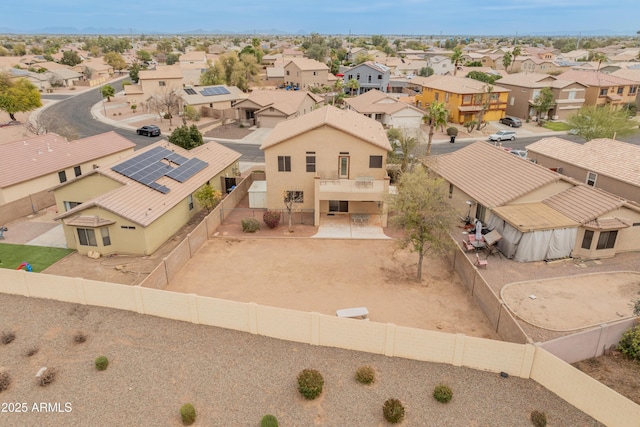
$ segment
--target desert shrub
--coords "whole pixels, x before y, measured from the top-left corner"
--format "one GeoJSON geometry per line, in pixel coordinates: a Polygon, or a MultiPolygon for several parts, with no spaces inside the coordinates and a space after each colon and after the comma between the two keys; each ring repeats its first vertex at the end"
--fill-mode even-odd
{"type": "Polygon", "coordinates": [[[441,384],[437,386],[436,386],[433,393],[433,397],[438,401],[442,403],[448,403],[452,398],[452,394],[453,396],[452,390],[447,385],[441,384]]]}
{"type": "Polygon", "coordinates": [[[50,384],[55,380],[57,372],[54,368],[46,368],[41,374],[39,378],[39,385],[43,387],[44,387],[50,384]]]}
{"type": "Polygon", "coordinates": [[[618,350],[628,357],[635,360],[640,361],[640,324],[627,330],[622,336],[619,342],[618,346],[618,350]]]}
{"type": "Polygon", "coordinates": [[[530,417],[532,424],[536,427],[545,427],[547,424],[546,414],[543,412],[539,412],[541,411],[534,410],[533,412],[532,410],[530,417]]]}
{"type": "Polygon", "coordinates": [[[196,418],[196,414],[195,409],[193,405],[189,403],[183,405],[180,409],[181,418],[184,425],[190,425],[194,423],[196,418]]]}
{"type": "Polygon", "coordinates": [[[6,331],[2,333],[2,335],[1,340],[2,344],[6,345],[12,342],[15,338],[15,333],[12,331],[6,331]]]}
{"type": "Polygon", "coordinates": [[[372,384],[375,380],[375,372],[373,368],[369,366],[363,366],[358,368],[356,372],[356,380],[363,384],[372,384]]]}
{"type": "Polygon", "coordinates": [[[107,369],[109,362],[107,357],[103,356],[99,356],[95,361],[95,365],[96,369],[102,371],[107,369]]]}
{"type": "Polygon", "coordinates": [[[25,355],[27,357],[31,357],[38,353],[39,349],[36,347],[32,347],[26,350],[25,355]]]}
{"type": "Polygon", "coordinates": [[[7,390],[11,382],[11,378],[8,372],[3,372],[1,373],[0,374],[0,392],[7,390]]]}
{"type": "Polygon", "coordinates": [[[319,396],[322,392],[324,381],[322,375],[317,370],[309,369],[305,369],[300,372],[297,378],[298,382],[298,388],[299,392],[303,395],[305,399],[312,400],[319,396]]]}
{"type": "Polygon", "coordinates": [[[390,398],[385,401],[383,407],[383,415],[386,420],[391,423],[394,424],[398,423],[402,421],[405,415],[405,409],[400,400],[394,398],[390,398]]]}
{"type": "Polygon", "coordinates": [[[245,232],[251,233],[255,232],[260,229],[260,224],[258,220],[254,218],[246,218],[241,221],[242,229],[242,231],[245,232]]]}
{"type": "Polygon", "coordinates": [[[261,419],[260,427],[278,427],[278,422],[275,416],[268,414],[261,419]]]}
{"type": "Polygon", "coordinates": [[[78,344],[83,343],[86,341],[87,337],[88,336],[81,332],[79,332],[74,335],[74,342],[78,344]]]}
{"type": "Polygon", "coordinates": [[[277,227],[280,222],[281,218],[281,212],[279,211],[274,211],[268,210],[264,212],[263,216],[263,220],[266,225],[270,228],[272,229],[276,227],[277,227]]]}
{"type": "Polygon", "coordinates": [[[446,129],[446,132],[448,136],[457,136],[458,134],[458,130],[457,128],[452,126],[446,129]]]}

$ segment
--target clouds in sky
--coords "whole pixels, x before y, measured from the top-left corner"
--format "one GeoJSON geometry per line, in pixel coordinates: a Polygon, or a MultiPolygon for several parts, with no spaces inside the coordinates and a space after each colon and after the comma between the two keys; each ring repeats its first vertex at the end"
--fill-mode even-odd
{"type": "Polygon", "coordinates": [[[327,0],[312,3],[288,0],[250,0],[227,2],[192,0],[155,0],[79,2],[75,0],[24,0],[4,9],[0,21],[0,28],[28,32],[54,27],[95,28],[101,29],[116,28],[136,33],[147,32],[160,32],[175,33],[195,30],[241,32],[272,30],[294,33],[299,31],[329,34],[436,34],[499,35],[550,33],[562,35],[567,34],[602,32],[635,34],[640,24],[637,19],[640,8],[636,0],[619,0],[615,2],[604,2],[600,0],[485,0],[481,2],[466,0],[444,2],[431,0],[395,0],[347,1],[327,0]]]}

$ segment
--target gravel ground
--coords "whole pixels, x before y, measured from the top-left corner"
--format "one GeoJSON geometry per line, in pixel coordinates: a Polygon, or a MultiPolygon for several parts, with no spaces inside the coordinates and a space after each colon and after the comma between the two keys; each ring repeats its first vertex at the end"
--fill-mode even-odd
{"type": "Polygon", "coordinates": [[[262,416],[268,413],[276,415],[282,426],[383,426],[382,405],[387,398],[394,397],[402,401],[406,409],[404,426],[527,426],[530,412],[535,409],[546,412],[550,426],[597,426],[601,425],[533,381],[511,377],[504,379],[497,374],[450,366],[289,342],[228,330],[174,321],[117,310],[0,294],[0,330],[15,332],[16,339],[8,345],[0,345],[0,371],[10,372],[13,381],[8,389],[0,393],[0,425],[13,426],[134,426],[180,426],[179,409],[183,403],[192,402],[198,414],[197,426],[258,426],[262,416]],[[326,379],[323,394],[315,401],[304,401],[296,390],[296,374],[305,368],[318,369],[326,379]],[[376,369],[377,382],[369,387],[354,381],[355,369],[368,364],[376,369]],[[441,382],[448,384],[454,392],[453,400],[445,406],[430,397],[434,387],[441,382]],[[45,388],[36,385],[35,373],[43,366],[53,367],[59,372],[54,382],[45,388]],[[97,371],[92,362],[102,354],[111,360],[107,371],[97,371]],[[32,406],[44,402],[61,408],[54,412],[36,412],[32,406]],[[25,402],[28,413],[8,413],[16,407],[9,404],[25,402]],[[80,331],[88,335],[86,343],[76,344],[72,338],[80,331]],[[29,358],[24,354],[33,347],[40,350],[29,358]]]}

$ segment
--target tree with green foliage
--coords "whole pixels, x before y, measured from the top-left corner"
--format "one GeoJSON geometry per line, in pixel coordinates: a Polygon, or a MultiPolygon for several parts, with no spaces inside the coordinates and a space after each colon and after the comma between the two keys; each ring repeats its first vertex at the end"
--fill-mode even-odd
{"type": "Polygon", "coordinates": [[[537,121],[539,126],[542,126],[542,118],[546,117],[549,111],[555,104],[554,96],[552,91],[550,87],[543,87],[540,91],[533,99],[532,107],[536,112],[537,121]]]}
{"type": "Polygon", "coordinates": [[[518,56],[520,56],[522,53],[521,47],[519,46],[515,46],[511,52],[512,56],[511,70],[513,70],[513,67],[518,56]]]}
{"type": "Polygon", "coordinates": [[[136,52],[136,56],[139,62],[148,62],[152,60],[152,56],[151,55],[148,51],[144,50],[139,50],[136,52]]]}
{"type": "Polygon", "coordinates": [[[371,40],[372,45],[381,50],[382,50],[388,45],[388,41],[384,36],[380,35],[372,35],[371,40]]]}
{"type": "Polygon", "coordinates": [[[348,80],[345,86],[350,90],[350,95],[353,96],[354,92],[358,90],[360,87],[359,81],[353,78],[349,80],[348,80]]]}
{"type": "Polygon", "coordinates": [[[15,114],[21,112],[29,112],[42,106],[40,94],[36,86],[26,79],[22,78],[14,81],[10,79],[8,73],[0,73],[0,110],[4,111],[8,113],[12,121],[16,121],[15,114]]]}
{"type": "Polygon", "coordinates": [[[417,168],[410,172],[402,174],[397,185],[397,193],[390,197],[391,221],[404,230],[404,237],[399,241],[402,247],[410,247],[412,251],[418,253],[417,281],[422,281],[422,270],[424,255],[429,252],[435,255],[440,255],[446,253],[452,249],[454,244],[450,234],[456,214],[449,204],[448,191],[448,186],[444,180],[430,177],[427,171],[422,168],[417,168]]]}
{"type": "Polygon", "coordinates": [[[115,95],[115,90],[112,86],[107,84],[102,87],[100,91],[103,98],[107,98],[107,102],[110,102],[112,97],[115,95]]]}
{"type": "Polygon", "coordinates": [[[507,70],[508,70],[510,65],[512,64],[512,56],[511,52],[508,52],[508,51],[503,54],[502,63],[506,71],[507,70]]]}
{"type": "Polygon", "coordinates": [[[423,67],[419,69],[418,75],[422,77],[428,77],[434,74],[434,71],[432,67],[430,67],[426,66],[428,67],[423,67]]]}
{"type": "Polygon", "coordinates": [[[63,52],[63,56],[61,60],[60,61],[61,64],[66,65],[72,67],[77,65],[81,63],[82,61],[82,57],[81,59],[77,52],[69,50],[63,52]]]}
{"type": "Polygon", "coordinates": [[[156,46],[156,50],[161,53],[168,54],[173,51],[173,44],[171,40],[166,38],[157,42],[156,46]]]}
{"type": "Polygon", "coordinates": [[[416,132],[412,132],[406,128],[392,128],[387,131],[387,136],[393,149],[389,156],[391,160],[399,161],[401,166],[400,167],[401,172],[406,172],[408,167],[409,161],[416,154],[415,150],[419,142],[419,135],[422,131],[416,132]]]}
{"type": "Polygon", "coordinates": [[[429,127],[429,131],[426,152],[426,156],[430,155],[434,132],[437,127],[445,128],[449,114],[444,102],[433,101],[427,108],[423,120],[429,127]]]}
{"type": "Polygon", "coordinates": [[[202,135],[199,131],[195,125],[193,125],[190,127],[184,125],[176,128],[171,134],[168,139],[172,143],[185,149],[190,150],[198,146],[203,145],[203,140],[202,135]]]}
{"type": "Polygon", "coordinates": [[[199,204],[203,207],[209,212],[217,206],[220,202],[222,198],[222,195],[220,191],[215,189],[209,184],[205,184],[205,185],[195,192],[194,195],[199,204]]]}
{"type": "Polygon", "coordinates": [[[328,50],[326,45],[312,44],[306,49],[305,53],[308,58],[313,59],[320,62],[324,62],[327,55],[328,50]]]}
{"type": "Polygon", "coordinates": [[[479,71],[470,71],[467,75],[466,77],[486,83],[493,84],[503,76],[499,74],[497,74],[493,75],[479,71]]]}
{"type": "Polygon", "coordinates": [[[458,66],[462,59],[463,53],[461,48],[457,46],[453,49],[453,52],[450,56],[451,63],[453,64],[454,68],[454,76],[456,75],[458,66]]]}
{"type": "Polygon", "coordinates": [[[108,52],[103,57],[103,61],[110,66],[116,71],[120,71],[126,68],[127,66],[126,62],[121,54],[117,52],[108,52]]]}
{"type": "Polygon", "coordinates": [[[140,65],[136,63],[134,63],[130,68],[129,72],[129,76],[134,83],[138,83],[139,79],[139,72],[141,69],[140,65]]]}
{"type": "Polygon", "coordinates": [[[366,51],[362,51],[357,54],[354,60],[355,65],[358,65],[368,61],[373,61],[374,59],[375,58],[366,51]]]}
{"type": "Polygon", "coordinates": [[[168,55],[167,53],[165,58],[166,65],[171,65],[175,64],[179,62],[180,54],[170,53],[168,55]]]}
{"type": "Polygon", "coordinates": [[[209,66],[200,76],[200,85],[204,86],[225,84],[225,71],[221,62],[217,61],[214,63],[209,65],[209,66]]]}
{"type": "Polygon", "coordinates": [[[638,126],[637,122],[630,119],[627,112],[622,109],[615,110],[610,106],[587,106],[580,109],[578,113],[568,117],[566,121],[576,133],[587,141],[599,138],[614,138],[632,134],[638,126]]]}

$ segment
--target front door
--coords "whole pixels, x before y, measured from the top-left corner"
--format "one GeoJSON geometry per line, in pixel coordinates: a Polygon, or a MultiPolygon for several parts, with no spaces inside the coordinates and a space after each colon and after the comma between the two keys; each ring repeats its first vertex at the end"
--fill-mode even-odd
{"type": "Polygon", "coordinates": [[[340,156],[339,159],[339,178],[344,179],[348,179],[349,177],[349,157],[347,156],[340,156]]]}

